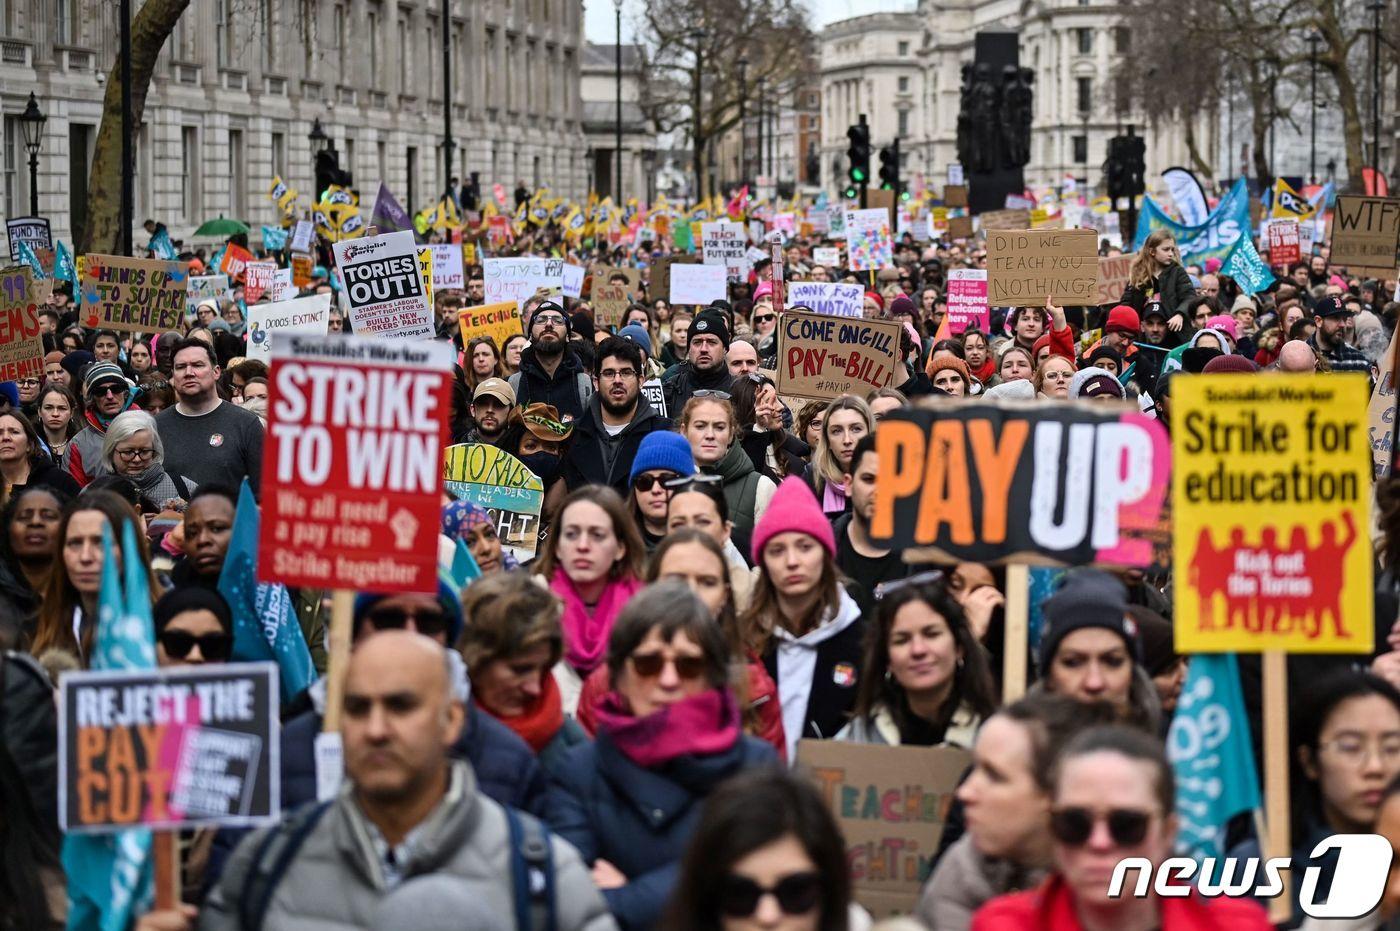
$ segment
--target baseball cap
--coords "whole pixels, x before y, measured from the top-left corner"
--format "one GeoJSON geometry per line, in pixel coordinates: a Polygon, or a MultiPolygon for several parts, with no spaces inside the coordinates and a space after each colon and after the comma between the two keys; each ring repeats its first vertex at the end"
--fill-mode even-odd
{"type": "Polygon", "coordinates": [[[485,379],[478,384],[473,395],[473,401],[478,400],[484,397],[490,397],[498,401],[507,408],[513,408],[516,403],[515,393],[507,381],[493,377],[485,379]]]}
{"type": "Polygon", "coordinates": [[[1323,318],[1338,316],[1349,316],[1350,314],[1341,298],[1334,296],[1329,296],[1318,300],[1313,311],[1315,316],[1323,318]]]}

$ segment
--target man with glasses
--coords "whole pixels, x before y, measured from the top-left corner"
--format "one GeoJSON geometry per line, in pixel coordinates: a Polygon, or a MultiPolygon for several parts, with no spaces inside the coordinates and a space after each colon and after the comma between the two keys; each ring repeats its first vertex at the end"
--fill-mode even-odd
{"type": "Polygon", "coordinates": [[[599,347],[593,364],[597,390],[589,401],[587,411],[576,424],[572,449],[564,465],[563,476],[570,492],[587,484],[608,485],[625,497],[634,460],[644,437],[653,431],[669,429],[670,423],[657,413],[640,391],[643,360],[640,347],[623,337],[608,337],[599,347]]]}
{"type": "Polygon", "coordinates": [[[171,383],[178,403],[156,415],[156,423],[166,450],[166,469],[189,478],[198,485],[217,484],[236,488],[247,477],[256,495],[259,489],[263,454],[263,427],[258,415],[219,398],[216,387],[221,372],[212,348],[201,340],[185,338],[174,345],[171,383]]]}
{"type": "Polygon", "coordinates": [[[670,378],[664,381],[666,409],[679,418],[687,402],[699,390],[732,394],[733,377],[728,370],[726,356],[730,343],[729,325],[722,310],[712,306],[698,314],[689,326],[687,360],[675,368],[670,378]]]}
{"type": "Polygon", "coordinates": [[[97,477],[110,473],[110,469],[102,462],[101,452],[107,428],[116,417],[131,407],[140,392],[115,362],[97,362],[90,366],[83,379],[83,393],[86,400],[86,425],[71,439],[69,447],[69,472],[80,485],[85,485],[97,477]]]}
{"type": "Polygon", "coordinates": [[[568,346],[571,329],[570,320],[559,303],[551,300],[540,304],[528,318],[529,345],[522,351],[519,371],[509,377],[509,383],[521,408],[539,402],[553,406],[563,420],[577,420],[584,415],[593,391],[592,381],[575,353],[568,346]]]}

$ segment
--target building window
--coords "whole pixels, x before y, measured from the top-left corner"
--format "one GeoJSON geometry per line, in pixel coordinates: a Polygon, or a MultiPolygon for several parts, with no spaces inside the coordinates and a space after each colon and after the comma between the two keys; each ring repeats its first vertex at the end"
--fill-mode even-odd
{"type": "Polygon", "coordinates": [[[1072,137],[1072,154],[1073,162],[1077,164],[1085,164],[1088,160],[1088,137],[1084,135],[1077,135],[1072,137]]]}
{"type": "Polygon", "coordinates": [[[1076,81],[1076,91],[1077,109],[1079,113],[1089,113],[1092,108],[1092,77],[1078,77],[1076,81]]]}
{"type": "Polygon", "coordinates": [[[1114,28],[1115,53],[1120,54],[1128,54],[1131,46],[1131,30],[1127,27],[1119,26],[1114,28]]]}
{"type": "Polygon", "coordinates": [[[1093,30],[1089,28],[1080,28],[1076,30],[1077,34],[1077,45],[1078,53],[1082,55],[1087,55],[1092,54],[1093,48],[1093,30]]]}
{"type": "Polygon", "coordinates": [[[14,217],[27,215],[28,211],[20,188],[21,160],[19,153],[22,137],[20,124],[16,116],[5,116],[4,121],[3,157],[4,177],[4,207],[7,216],[14,217]]]}
{"type": "Polygon", "coordinates": [[[336,38],[337,50],[337,58],[340,80],[345,81],[347,74],[347,54],[349,50],[349,26],[347,13],[344,5],[338,4],[334,10],[333,26],[336,38]]]}
{"type": "Polygon", "coordinates": [[[898,55],[902,57],[909,54],[910,43],[907,41],[900,41],[898,44],[898,55]]]}
{"type": "Polygon", "coordinates": [[[898,78],[898,91],[901,93],[907,93],[909,90],[910,79],[906,76],[902,76],[898,78]]]}
{"type": "Polygon", "coordinates": [[[246,210],[246,180],[244,138],[243,130],[230,130],[228,136],[229,208],[229,217],[236,218],[244,217],[246,210]]]}
{"type": "Polygon", "coordinates": [[[69,181],[68,198],[70,206],[70,226],[75,241],[83,240],[86,224],[86,210],[89,174],[95,137],[95,126],[69,122],[69,181]]]}
{"type": "Polygon", "coordinates": [[[275,6],[275,0],[262,0],[260,8],[262,22],[264,69],[276,71],[277,66],[277,20],[275,6]]]}
{"type": "Polygon", "coordinates": [[[898,111],[898,120],[897,137],[902,138],[909,135],[909,119],[910,111],[906,109],[902,109],[898,111]]]}
{"type": "Polygon", "coordinates": [[[182,200],[182,212],[187,223],[199,222],[198,216],[200,212],[199,194],[202,188],[200,177],[200,164],[198,148],[197,128],[190,126],[181,127],[181,168],[184,185],[182,200]]]}
{"type": "Polygon", "coordinates": [[[418,169],[417,160],[418,148],[410,146],[406,150],[406,179],[407,203],[411,205],[417,205],[417,175],[418,169]]]}
{"type": "Polygon", "coordinates": [[[356,167],[356,153],[355,140],[347,135],[345,142],[345,162],[344,167],[347,172],[353,177],[356,167]]]}
{"type": "Polygon", "coordinates": [[[270,149],[271,169],[274,176],[286,178],[286,138],[284,133],[275,132],[270,135],[270,149]]]}
{"type": "Polygon", "coordinates": [[[216,0],[215,9],[215,25],[216,63],[219,68],[228,68],[230,63],[231,27],[229,5],[230,0],[216,0]]]}
{"type": "Polygon", "coordinates": [[[376,146],[377,150],[377,161],[378,175],[381,180],[387,181],[388,176],[387,171],[387,144],[383,141],[379,141],[376,146]]]}
{"type": "Polygon", "coordinates": [[[379,66],[379,29],[380,19],[379,12],[375,9],[370,9],[367,14],[368,48],[369,78],[372,86],[378,86],[379,66]]]}
{"type": "Polygon", "coordinates": [[[407,24],[404,18],[400,17],[397,22],[397,27],[399,75],[399,83],[400,93],[407,95],[409,91],[410,61],[409,57],[407,33],[407,24]]]}
{"type": "Polygon", "coordinates": [[[77,0],[53,0],[55,13],[55,39],[58,44],[78,44],[79,40],[80,8],[77,0]]]}

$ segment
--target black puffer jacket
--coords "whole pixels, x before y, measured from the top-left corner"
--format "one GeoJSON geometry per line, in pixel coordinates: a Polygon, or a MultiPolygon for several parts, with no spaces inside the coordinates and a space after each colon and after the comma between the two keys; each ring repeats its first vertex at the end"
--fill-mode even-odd
{"type": "Polygon", "coordinates": [[[575,353],[566,347],[559,365],[550,377],[536,358],[534,347],[527,347],[521,354],[520,371],[510,377],[509,382],[516,395],[518,405],[522,409],[533,403],[542,403],[554,406],[563,420],[578,420],[585,414],[592,391],[592,382],[575,353]]]}
{"type": "Polygon", "coordinates": [[[1164,268],[1154,281],[1144,288],[1138,288],[1131,285],[1126,286],[1120,302],[1132,306],[1141,316],[1153,294],[1160,294],[1162,307],[1168,318],[1176,314],[1186,314],[1185,304],[1198,293],[1191,282],[1189,273],[1179,264],[1174,263],[1164,268]]]}
{"type": "Polygon", "coordinates": [[[57,718],[52,686],[47,674],[34,658],[25,653],[8,651],[0,654],[0,743],[16,764],[28,788],[41,821],[55,847],[60,839],[57,811],[57,718]]]}
{"type": "Polygon", "coordinates": [[[632,465],[643,438],[652,431],[670,428],[669,421],[658,414],[643,395],[639,395],[637,408],[630,423],[617,436],[610,436],[602,423],[601,396],[595,396],[590,400],[587,412],[576,425],[569,454],[563,464],[563,475],[568,489],[572,491],[587,484],[607,484],[626,499],[632,465]]]}

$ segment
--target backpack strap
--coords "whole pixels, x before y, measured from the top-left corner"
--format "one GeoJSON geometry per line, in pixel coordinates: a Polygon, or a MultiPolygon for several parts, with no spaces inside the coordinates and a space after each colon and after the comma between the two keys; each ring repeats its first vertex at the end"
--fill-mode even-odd
{"type": "Polygon", "coordinates": [[[511,870],[517,931],[553,931],[556,927],[556,898],[554,865],[548,829],[540,821],[509,806],[504,806],[508,824],[511,853],[511,870]]]}
{"type": "Polygon", "coordinates": [[[509,376],[507,380],[513,392],[517,396],[517,405],[523,407],[524,404],[520,396],[521,386],[523,380],[521,372],[517,372],[509,376]]]}
{"type": "MultiPolygon", "coordinates": [[[[165,470],[175,488],[177,493],[182,500],[189,502],[191,491],[188,485],[182,477],[174,472],[169,470],[165,470]]],[[[164,502],[156,502],[158,505],[164,502]]]]}
{"type": "Polygon", "coordinates": [[[593,393],[593,385],[591,377],[585,372],[579,372],[576,376],[576,390],[579,397],[582,407],[586,408],[593,393]]]}
{"type": "Polygon", "coordinates": [[[331,803],[327,801],[305,805],[294,811],[267,834],[260,843],[245,879],[239,902],[240,925],[243,931],[260,931],[273,894],[293,858],[331,803]]]}

